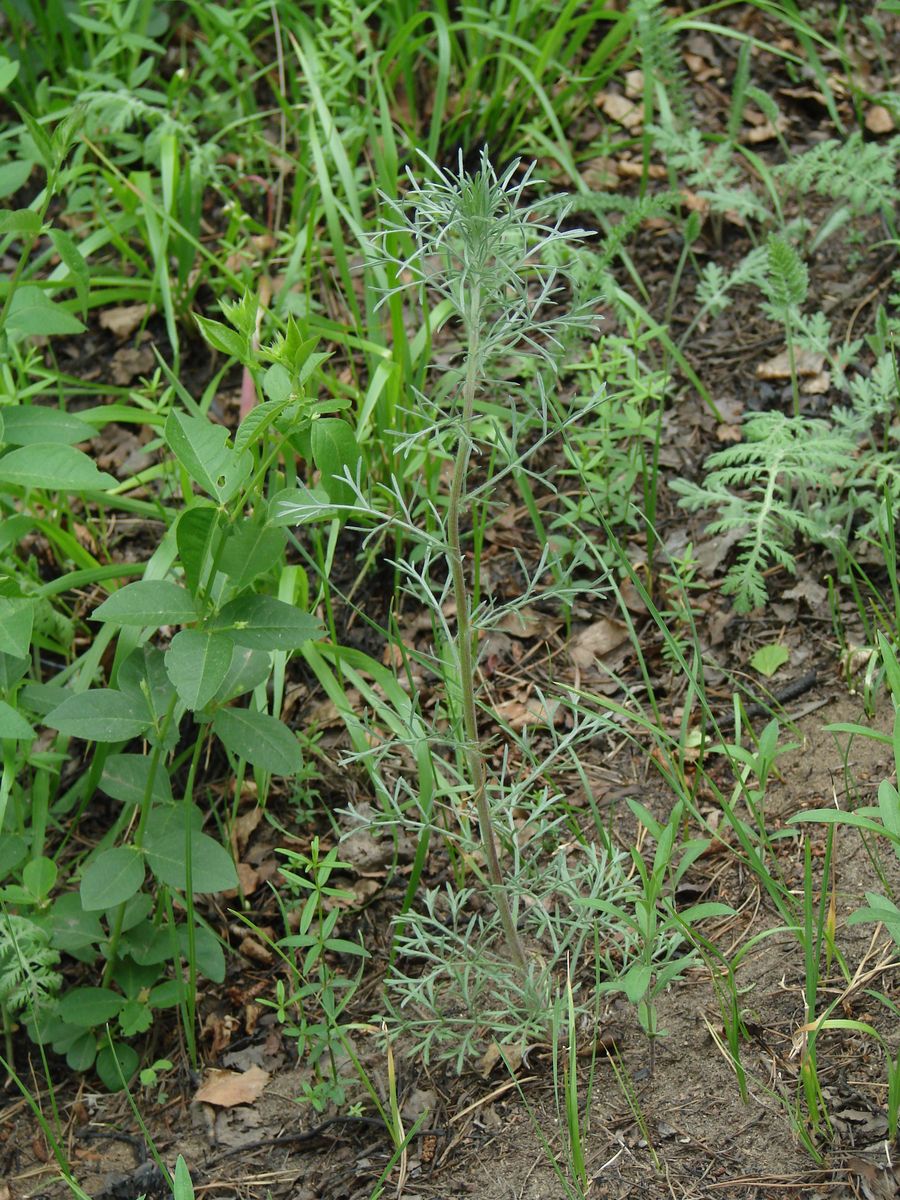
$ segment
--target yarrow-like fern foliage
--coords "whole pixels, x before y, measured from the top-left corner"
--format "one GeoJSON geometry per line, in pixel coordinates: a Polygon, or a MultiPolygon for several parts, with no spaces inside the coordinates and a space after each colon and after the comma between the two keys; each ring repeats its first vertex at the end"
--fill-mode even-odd
{"type": "Polygon", "coordinates": [[[855,447],[854,439],[821,420],[770,412],[752,415],[744,424],[745,441],[712,455],[705,463],[710,472],[703,486],[678,479],[669,485],[682,496],[681,505],[693,511],[709,508],[718,510],[718,517],[706,527],[710,534],[740,533],[737,559],[727,573],[722,592],[735,597],[735,611],[747,612],[766,603],[767,595],[764,571],[774,563],[794,574],[793,541],[798,534],[809,540],[822,540],[834,516],[831,506],[839,491],[840,475],[855,447]]]}
{"type": "Polygon", "coordinates": [[[19,1012],[31,1005],[39,1006],[42,1001],[53,996],[61,986],[61,976],[53,969],[59,961],[59,954],[50,944],[49,935],[29,918],[5,913],[0,919],[0,1008],[7,1013],[19,1012]]]}

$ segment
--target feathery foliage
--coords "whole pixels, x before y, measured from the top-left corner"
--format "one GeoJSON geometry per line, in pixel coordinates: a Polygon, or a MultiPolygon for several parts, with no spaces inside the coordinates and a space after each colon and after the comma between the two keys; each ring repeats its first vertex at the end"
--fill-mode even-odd
{"type": "Polygon", "coordinates": [[[705,463],[710,472],[702,485],[678,479],[669,485],[682,496],[681,505],[693,511],[705,508],[717,508],[719,516],[708,525],[708,532],[718,534],[738,533],[738,555],[723,584],[723,593],[734,596],[737,612],[747,612],[766,603],[767,593],[764,572],[773,563],[793,573],[796,564],[792,549],[796,536],[820,541],[830,520],[829,506],[839,488],[833,476],[844,468],[854,448],[853,440],[824,421],[769,412],[752,415],[744,424],[745,441],[712,455],[705,463]]]}

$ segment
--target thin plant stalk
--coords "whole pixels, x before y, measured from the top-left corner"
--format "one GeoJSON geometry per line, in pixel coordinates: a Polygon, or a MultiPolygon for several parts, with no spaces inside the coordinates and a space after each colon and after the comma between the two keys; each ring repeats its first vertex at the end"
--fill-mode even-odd
{"type": "MultiPolygon", "coordinates": [[[[456,607],[457,631],[457,647],[467,759],[489,879],[509,950],[518,965],[523,968],[527,965],[525,952],[514,921],[502,875],[488,798],[484,757],[479,737],[475,693],[473,642],[470,614],[470,601],[465,575],[459,528],[459,511],[471,450],[470,434],[478,379],[477,370],[479,350],[477,321],[471,321],[469,331],[469,342],[463,394],[462,422],[448,504],[447,527],[447,552],[456,607]]],[[[477,290],[472,307],[478,304],[477,290]]]]}

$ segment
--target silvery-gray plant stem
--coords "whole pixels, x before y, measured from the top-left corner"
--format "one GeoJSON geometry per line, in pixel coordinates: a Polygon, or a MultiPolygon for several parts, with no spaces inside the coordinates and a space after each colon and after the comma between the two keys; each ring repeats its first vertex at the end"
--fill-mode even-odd
{"type": "Polygon", "coordinates": [[[490,884],[511,956],[522,969],[526,967],[525,952],[514,922],[501,870],[488,797],[484,755],[478,732],[473,641],[469,592],[466,582],[459,530],[459,513],[471,450],[471,430],[478,379],[478,367],[480,351],[478,320],[470,320],[468,324],[467,362],[463,386],[461,426],[448,504],[447,523],[447,551],[456,608],[457,650],[467,762],[490,884]]]}

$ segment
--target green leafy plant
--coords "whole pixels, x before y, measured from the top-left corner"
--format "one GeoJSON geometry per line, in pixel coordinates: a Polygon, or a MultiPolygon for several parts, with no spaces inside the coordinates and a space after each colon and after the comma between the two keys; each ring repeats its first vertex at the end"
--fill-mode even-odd
{"type": "Polygon", "coordinates": [[[359,958],[361,968],[368,954],[361,944],[338,935],[335,930],[341,914],[338,902],[354,900],[354,893],[328,882],[333,872],[349,867],[339,859],[336,846],[322,854],[318,837],[313,837],[308,854],[288,849],[281,850],[289,865],[280,869],[290,898],[279,895],[278,900],[284,919],[299,901],[297,932],[286,935],[272,945],[288,969],[290,987],[278,980],[275,1000],[263,1000],[264,1005],[273,1008],[287,1035],[297,1040],[300,1061],[312,1069],[316,1081],[304,1083],[302,1097],[320,1113],[331,1103],[343,1105],[347,1096],[336,1061],[346,1042],[343,1015],[351,1002],[359,980],[344,976],[332,965],[336,955],[359,958]]]}
{"type": "Polygon", "coordinates": [[[717,508],[720,514],[706,527],[711,534],[737,533],[738,558],[728,570],[722,590],[735,598],[736,611],[747,612],[766,603],[767,594],[764,572],[773,563],[792,573],[796,567],[792,544],[798,534],[810,540],[825,540],[836,518],[834,506],[839,496],[838,472],[845,468],[854,442],[822,420],[770,412],[749,416],[744,425],[744,441],[712,455],[705,464],[708,473],[702,485],[675,479],[669,486],[682,497],[680,504],[691,510],[717,508]]]}
{"type": "Polygon", "coordinates": [[[666,1034],[659,1028],[656,998],[691,966],[698,954],[690,946],[691,926],[711,917],[732,915],[730,906],[716,902],[703,902],[679,911],[674,904],[669,893],[709,845],[708,839],[696,838],[684,843],[677,864],[675,860],[677,836],[685,816],[682,803],[676,804],[666,824],[661,824],[641,805],[632,800],[629,806],[657,843],[652,863],[648,864],[637,847],[631,851],[638,881],[630,906],[605,898],[583,898],[578,904],[602,913],[620,928],[628,930],[630,946],[614,976],[599,985],[602,992],[623,992],[636,1009],[639,1021],[650,1042],[652,1065],[655,1039],[666,1034]]]}

